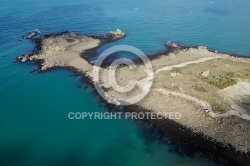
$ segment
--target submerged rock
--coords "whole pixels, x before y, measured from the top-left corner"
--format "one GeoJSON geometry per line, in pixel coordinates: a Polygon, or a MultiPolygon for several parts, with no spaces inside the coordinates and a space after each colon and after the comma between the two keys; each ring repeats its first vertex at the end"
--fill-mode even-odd
{"type": "Polygon", "coordinates": [[[35,29],[34,31],[28,34],[23,38],[28,39],[30,39],[39,34],[40,34],[40,30],[39,29],[35,29]]]}

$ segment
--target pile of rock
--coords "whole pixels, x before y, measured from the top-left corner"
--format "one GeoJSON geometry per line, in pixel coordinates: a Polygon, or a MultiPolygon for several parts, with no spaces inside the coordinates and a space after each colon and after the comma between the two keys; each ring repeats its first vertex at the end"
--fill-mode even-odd
{"type": "Polygon", "coordinates": [[[22,56],[18,56],[17,59],[18,61],[24,63],[29,60],[30,57],[29,54],[26,54],[22,56]]]}
{"type": "Polygon", "coordinates": [[[108,32],[108,34],[115,38],[123,38],[125,35],[126,34],[119,29],[114,30],[116,31],[112,31],[108,32]]]}

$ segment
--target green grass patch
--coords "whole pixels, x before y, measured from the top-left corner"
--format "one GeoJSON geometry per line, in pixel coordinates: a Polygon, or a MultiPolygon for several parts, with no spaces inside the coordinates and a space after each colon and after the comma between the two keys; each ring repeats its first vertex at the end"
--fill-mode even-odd
{"type": "Polygon", "coordinates": [[[237,83],[237,80],[234,78],[235,74],[236,73],[230,72],[229,72],[224,75],[214,76],[215,75],[210,75],[207,77],[200,76],[201,79],[207,82],[212,85],[213,85],[219,88],[219,89],[223,89],[227,87],[231,86],[237,83]]]}
{"type": "Polygon", "coordinates": [[[229,104],[218,102],[220,101],[213,100],[209,102],[211,103],[210,104],[211,106],[213,111],[215,112],[224,113],[230,110],[231,108],[229,104]]]}
{"type": "Polygon", "coordinates": [[[170,71],[176,73],[181,73],[181,69],[177,67],[175,67],[170,71]]]}

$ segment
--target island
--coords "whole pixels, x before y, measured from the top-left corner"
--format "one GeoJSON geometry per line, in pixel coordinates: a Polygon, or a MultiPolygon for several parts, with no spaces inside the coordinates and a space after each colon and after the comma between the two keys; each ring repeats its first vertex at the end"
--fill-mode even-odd
{"type": "MultiPolygon", "coordinates": [[[[226,160],[235,165],[249,165],[250,161],[250,58],[226,54],[213,50],[211,50],[203,46],[189,47],[182,46],[176,43],[168,42],[166,51],[149,56],[154,73],[154,80],[150,92],[140,101],[135,104],[122,107],[127,111],[144,112],[148,111],[157,112],[181,112],[181,118],[177,119],[144,120],[156,128],[164,135],[171,138],[171,142],[181,147],[186,151],[193,151],[204,152],[226,160]]],[[[104,44],[124,38],[127,35],[118,29],[104,35],[96,36],[91,36],[78,34],[71,32],[66,32],[55,34],[51,34],[32,39],[36,44],[36,49],[33,53],[19,56],[17,60],[22,63],[29,61],[35,61],[39,66],[39,71],[42,72],[59,68],[67,68],[81,75],[94,85],[92,69],[94,65],[88,61],[88,57],[94,54],[97,49],[104,44]]],[[[130,69],[125,65],[119,66],[116,71],[118,85],[127,85],[130,80],[138,79],[141,80],[148,76],[144,69],[144,65],[139,61],[137,69],[130,69]]],[[[104,66],[100,68],[100,85],[105,89],[105,93],[115,96],[118,100],[138,93],[142,90],[137,87],[132,91],[125,93],[120,93],[109,87],[107,74],[108,66],[104,66]]],[[[114,105],[111,103],[107,102],[107,104],[114,105]]]]}

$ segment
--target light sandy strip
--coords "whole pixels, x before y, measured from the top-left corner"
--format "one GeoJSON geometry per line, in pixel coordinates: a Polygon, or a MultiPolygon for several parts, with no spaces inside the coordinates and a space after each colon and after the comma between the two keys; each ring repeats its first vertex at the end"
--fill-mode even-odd
{"type": "Polygon", "coordinates": [[[222,114],[214,113],[211,106],[208,102],[200,100],[194,97],[181,93],[171,91],[160,88],[158,89],[153,89],[153,91],[159,92],[164,95],[171,95],[176,96],[183,99],[194,103],[201,106],[208,115],[213,118],[219,118],[223,117],[232,116],[232,115],[237,116],[243,119],[248,120],[250,121],[250,116],[245,114],[241,114],[233,110],[231,110],[227,112],[222,114]]]}
{"type": "Polygon", "coordinates": [[[214,59],[221,58],[221,56],[215,56],[213,57],[209,57],[199,58],[199,59],[186,62],[176,65],[168,66],[162,68],[155,71],[157,72],[154,73],[159,73],[161,71],[167,70],[165,71],[172,70],[174,68],[183,67],[187,66],[187,65],[199,63],[214,59]]]}
{"type": "Polygon", "coordinates": [[[183,93],[175,92],[160,88],[158,89],[153,89],[153,91],[156,91],[161,93],[165,95],[171,95],[176,96],[178,97],[186,100],[201,106],[206,112],[211,112],[212,110],[212,108],[209,103],[206,102],[198,99],[194,97],[187,95],[183,93]]]}

